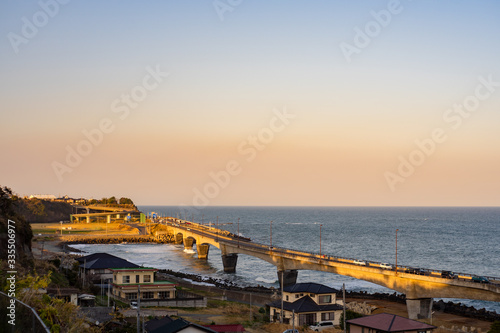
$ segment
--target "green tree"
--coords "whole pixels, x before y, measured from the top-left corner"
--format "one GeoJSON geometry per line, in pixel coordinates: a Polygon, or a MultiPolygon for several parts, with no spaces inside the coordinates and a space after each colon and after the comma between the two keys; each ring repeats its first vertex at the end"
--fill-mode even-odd
{"type": "MultiPolygon", "coordinates": [[[[358,318],[363,317],[363,315],[359,313],[355,312],[351,310],[346,310],[346,320],[354,319],[358,318]]],[[[343,331],[344,327],[344,315],[345,314],[341,313],[340,322],[340,327],[343,331]]]]}
{"type": "Polygon", "coordinates": [[[500,321],[497,321],[493,322],[491,326],[490,327],[490,328],[487,333],[500,333],[500,321]]]}

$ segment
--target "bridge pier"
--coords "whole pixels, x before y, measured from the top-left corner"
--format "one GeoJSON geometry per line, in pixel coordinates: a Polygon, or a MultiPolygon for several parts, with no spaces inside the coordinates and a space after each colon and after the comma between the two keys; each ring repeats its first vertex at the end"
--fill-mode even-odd
{"type": "Polygon", "coordinates": [[[194,239],[190,237],[188,237],[183,239],[184,249],[191,249],[192,251],[194,240],[194,239]]]}
{"type": "Polygon", "coordinates": [[[409,319],[417,320],[422,319],[427,319],[431,318],[433,299],[429,298],[410,299],[406,299],[407,308],[409,319]]]}
{"type": "Polygon", "coordinates": [[[178,245],[183,243],[183,239],[182,234],[177,234],[175,235],[175,239],[174,243],[178,245]]]}
{"type": "Polygon", "coordinates": [[[229,273],[235,273],[236,269],[238,254],[234,253],[232,253],[228,254],[222,255],[222,260],[224,268],[224,272],[229,273]]]}
{"type": "Polygon", "coordinates": [[[200,259],[208,259],[209,247],[211,246],[208,244],[198,244],[196,245],[197,249],[198,257],[200,259]]]}
{"type": "Polygon", "coordinates": [[[283,287],[284,286],[287,286],[296,284],[298,274],[298,270],[286,270],[282,271],[278,270],[277,272],[280,288],[282,283],[283,282],[284,282],[283,287]],[[283,278],[284,281],[283,281],[282,280],[282,276],[283,278]]]}

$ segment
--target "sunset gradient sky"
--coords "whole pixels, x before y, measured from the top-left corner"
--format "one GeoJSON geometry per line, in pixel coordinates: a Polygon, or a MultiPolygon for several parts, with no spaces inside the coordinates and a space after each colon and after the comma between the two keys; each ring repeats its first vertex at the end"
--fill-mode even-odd
{"type": "Polygon", "coordinates": [[[496,1],[272,1],[64,1],[48,0],[19,2],[9,0],[0,2],[1,130],[0,183],[22,195],[49,194],[77,197],[129,197],[141,205],[289,205],[312,206],[498,206],[500,197],[500,3],[496,1]]]}

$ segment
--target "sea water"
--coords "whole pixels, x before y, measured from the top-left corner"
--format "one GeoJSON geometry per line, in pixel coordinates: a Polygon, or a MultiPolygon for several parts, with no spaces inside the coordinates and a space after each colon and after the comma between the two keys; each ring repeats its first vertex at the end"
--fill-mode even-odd
{"type": "MultiPolygon", "coordinates": [[[[399,265],[450,271],[487,276],[500,276],[500,208],[466,207],[396,207],[209,207],[201,209],[189,209],[170,206],[140,206],[140,210],[145,213],[154,212],[161,216],[173,216],[199,223],[208,224],[251,238],[255,242],[286,248],[335,256],[394,264],[396,259],[396,228],[397,232],[397,260],[399,265]]],[[[186,252],[182,245],[164,244],[120,244],[98,245],[75,245],[79,249],[88,253],[107,252],[140,265],[213,277],[228,280],[243,286],[254,285],[278,287],[276,267],[260,259],[246,255],[239,255],[235,274],[224,273],[219,248],[210,247],[208,260],[198,260],[195,251],[186,252]]],[[[302,270],[298,274],[297,282],[316,282],[340,289],[345,282],[347,290],[391,293],[395,291],[365,281],[330,273],[302,270]]],[[[488,310],[500,313],[500,303],[457,299],[445,299],[488,310]]]]}

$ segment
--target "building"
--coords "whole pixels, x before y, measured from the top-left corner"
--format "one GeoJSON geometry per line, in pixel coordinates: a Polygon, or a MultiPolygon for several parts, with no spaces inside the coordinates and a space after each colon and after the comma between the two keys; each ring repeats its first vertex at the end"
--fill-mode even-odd
{"type": "Polygon", "coordinates": [[[72,303],[74,306],[78,305],[78,295],[80,291],[79,289],[75,288],[64,288],[54,287],[50,287],[46,289],[46,291],[47,295],[53,298],[56,298],[64,300],[66,302],[72,303]]]}
{"type": "Polygon", "coordinates": [[[145,323],[146,332],[151,333],[216,333],[218,332],[209,328],[189,322],[181,318],[176,320],[171,319],[171,318],[167,316],[161,319],[155,318],[145,323]]]}
{"type": "MultiPolygon", "coordinates": [[[[283,288],[283,322],[287,324],[292,324],[292,316],[294,312],[293,319],[295,326],[312,325],[320,321],[333,321],[335,325],[340,325],[340,318],[343,308],[342,303],[337,303],[336,296],[338,290],[316,283],[300,283],[289,286],[283,288]]],[[[280,321],[281,313],[281,299],[268,304],[270,311],[270,321],[280,321]]]]}
{"type": "Polygon", "coordinates": [[[80,264],[80,276],[85,276],[90,281],[97,283],[110,283],[113,277],[112,268],[139,268],[140,266],[123,259],[107,253],[97,253],[78,258],[77,259],[80,264]]]}
{"type": "Polygon", "coordinates": [[[225,325],[205,325],[203,326],[211,329],[216,332],[221,333],[233,333],[246,332],[242,324],[227,324],[225,325]]]}
{"type": "Polygon", "coordinates": [[[387,333],[391,332],[406,333],[430,333],[437,327],[431,325],[392,314],[384,313],[374,315],[348,320],[346,322],[349,333],[387,333]]]}
{"type": "Polygon", "coordinates": [[[136,301],[139,297],[142,304],[146,304],[150,301],[155,300],[169,300],[176,298],[176,286],[179,285],[169,281],[155,281],[154,275],[158,270],[154,268],[141,267],[137,268],[112,268],[111,270],[113,274],[112,287],[112,296],[125,301],[136,301]]]}

